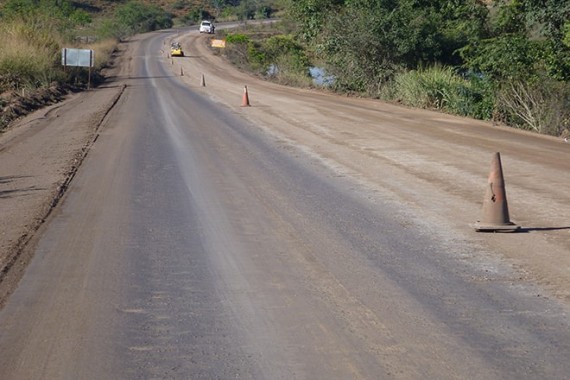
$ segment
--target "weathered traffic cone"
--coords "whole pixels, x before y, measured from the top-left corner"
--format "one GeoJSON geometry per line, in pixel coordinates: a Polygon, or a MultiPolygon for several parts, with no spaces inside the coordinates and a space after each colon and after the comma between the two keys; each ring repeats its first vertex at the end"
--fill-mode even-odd
{"type": "Polygon", "coordinates": [[[520,227],[510,221],[505,186],[501,162],[500,153],[495,153],[491,164],[491,168],[488,180],[488,184],[483,203],[483,216],[481,221],[477,221],[475,225],[476,231],[492,232],[503,231],[517,231],[520,227]]]}
{"type": "Polygon", "coordinates": [[[250,104],[249,99],[247,86],[244,86],[244,91],[242,99],[242,103],[241,105],[242,107],[246,107],[250,106],[250,104]]]}
{"type": "Polygon", "coordinates": [[[201,76],[201,85],[202,87],[206,87],[205,78],[205,77],[203,73],[201,76]]]}

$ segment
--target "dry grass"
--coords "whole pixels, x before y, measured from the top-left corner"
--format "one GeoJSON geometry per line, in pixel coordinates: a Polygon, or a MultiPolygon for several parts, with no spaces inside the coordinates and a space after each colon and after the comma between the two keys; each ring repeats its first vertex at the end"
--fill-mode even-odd
{"type": "Polygon", "coordinates": [[[48,85],[59,76],[55,65],[58,61],[61,42],[60,36],[50,28],[40,24],[14,21],[0,24],[0,90],[27,88],[34,88],[48,85]]]}
{"type": "Polygon", "coordinates": [[[116,49],[118,43],[116,39],[105,39],[94,43],[83,46],[80,47],[94,50],[95,60],[95,70],[99,70],[104,67],[109,60],[110,60],[111,56],[116,49]]]}
{"type": "Polygon", "coordinates": [[[32,22],[27,21],[13,21],[0,24],[0,93],[5,91],[43,87],[47,87],[54,81],[64,81],[65,77],[61,65],[61,48],[66,47],[86,48],[95,50],[95,69],[99,70],[108,62],[117,45],[117,41],[113,39],[108,39],[89,44],[78,45],[65,42],[67,38],[57,31],[56,25],[50,25],[49,21],[39,20],[32,22]]]}

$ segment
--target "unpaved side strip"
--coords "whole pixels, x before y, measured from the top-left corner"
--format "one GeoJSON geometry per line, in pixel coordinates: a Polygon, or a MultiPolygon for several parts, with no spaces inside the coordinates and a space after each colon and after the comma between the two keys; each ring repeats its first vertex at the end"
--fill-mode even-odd
{"type": "Polygon", "coordinates": [[[469,252],[464,260],[473,263],[491,259],[505,262],[517,269],[516,283],[539,283],[550,295],[570,303],[570,226],[570,194],[567,190],[570,184],[570,145],[559,138],[538,135],[481,121],[425,110],[408,108],[375,100],[339,96],[318,91],[290,88],[261,80],[239,71],[207,46],[210,38],[191,31],[179,39],[189,57],[174,60],[171,71],[187,86],[244,118],[292,154],[308,157],[332,177],[353,182],[355,191],[364,191],[362,197],[379,202],[389,199],[404,205],[401,209],[413,211],[422,217],[404,222],[414,231],[415,224],[427,227],[451,242],[462,242],[483,248],[489,256],[469,252]],[[475,232],[472,224],[480,218],[491,158],[496,151],[501,153],[507,188],[511,220],[523,227],[520,234],[483,234],[475,232]],[[244,85],[248,86],[251,107],[240,107],[244,85]],[[206,87],[200,85],[201,75],[205,76],[206,87]],[[184,76],[179,76],[180,67],[184,67],[184,76]]]}
{"type": "Polygon", "coordinates": [[[31,258],[33,250],[28,247],[34,233],[38,230],[62,197],[69,184],[98,135],[99,128],[108,113],[116,103],[123,92],[125,86],[113,84],[92,91],[71,96],[64,102],[33,113],[16,124],[0,137],[0,307],[20,280],[27,264],[31,258]]]}

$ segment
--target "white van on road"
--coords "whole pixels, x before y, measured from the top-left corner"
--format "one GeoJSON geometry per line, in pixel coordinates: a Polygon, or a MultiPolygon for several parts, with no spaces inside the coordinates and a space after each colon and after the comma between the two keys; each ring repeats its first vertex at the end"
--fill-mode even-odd
{"type": "Polygon", "coordinates": [[[203,20],[200,25],[199,30],[200,33],[204,33],[213,34],[215,30],[215,26],[214,26],[213,22],[207,20],[203,20]]]}

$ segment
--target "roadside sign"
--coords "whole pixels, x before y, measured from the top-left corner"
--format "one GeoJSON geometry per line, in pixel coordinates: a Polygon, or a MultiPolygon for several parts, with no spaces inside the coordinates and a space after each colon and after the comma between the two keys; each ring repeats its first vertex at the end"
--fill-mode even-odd
{"type": "Polygon", "coordinates": [[[211,43],[212,48],[213,47],[220,48],[225,48],[226,46],[226,42],[225,40],[213,39],[211,43]]]}
{"type": "Polygon", "coordinates": [[[94,67],[94,50],[88,49],[62,48],[62,64],[64,67],[64,71],[67,66],[78,67],[89,67],[88,82],[87,89],[90,90],[91,72],[91,68],[94,67]]]}
{"type": "Polygon", "coordinates": [[[90,49],[82,49],[62,48],[62,66],[87,67],[94,67],[94,51],[90,49]]]}

